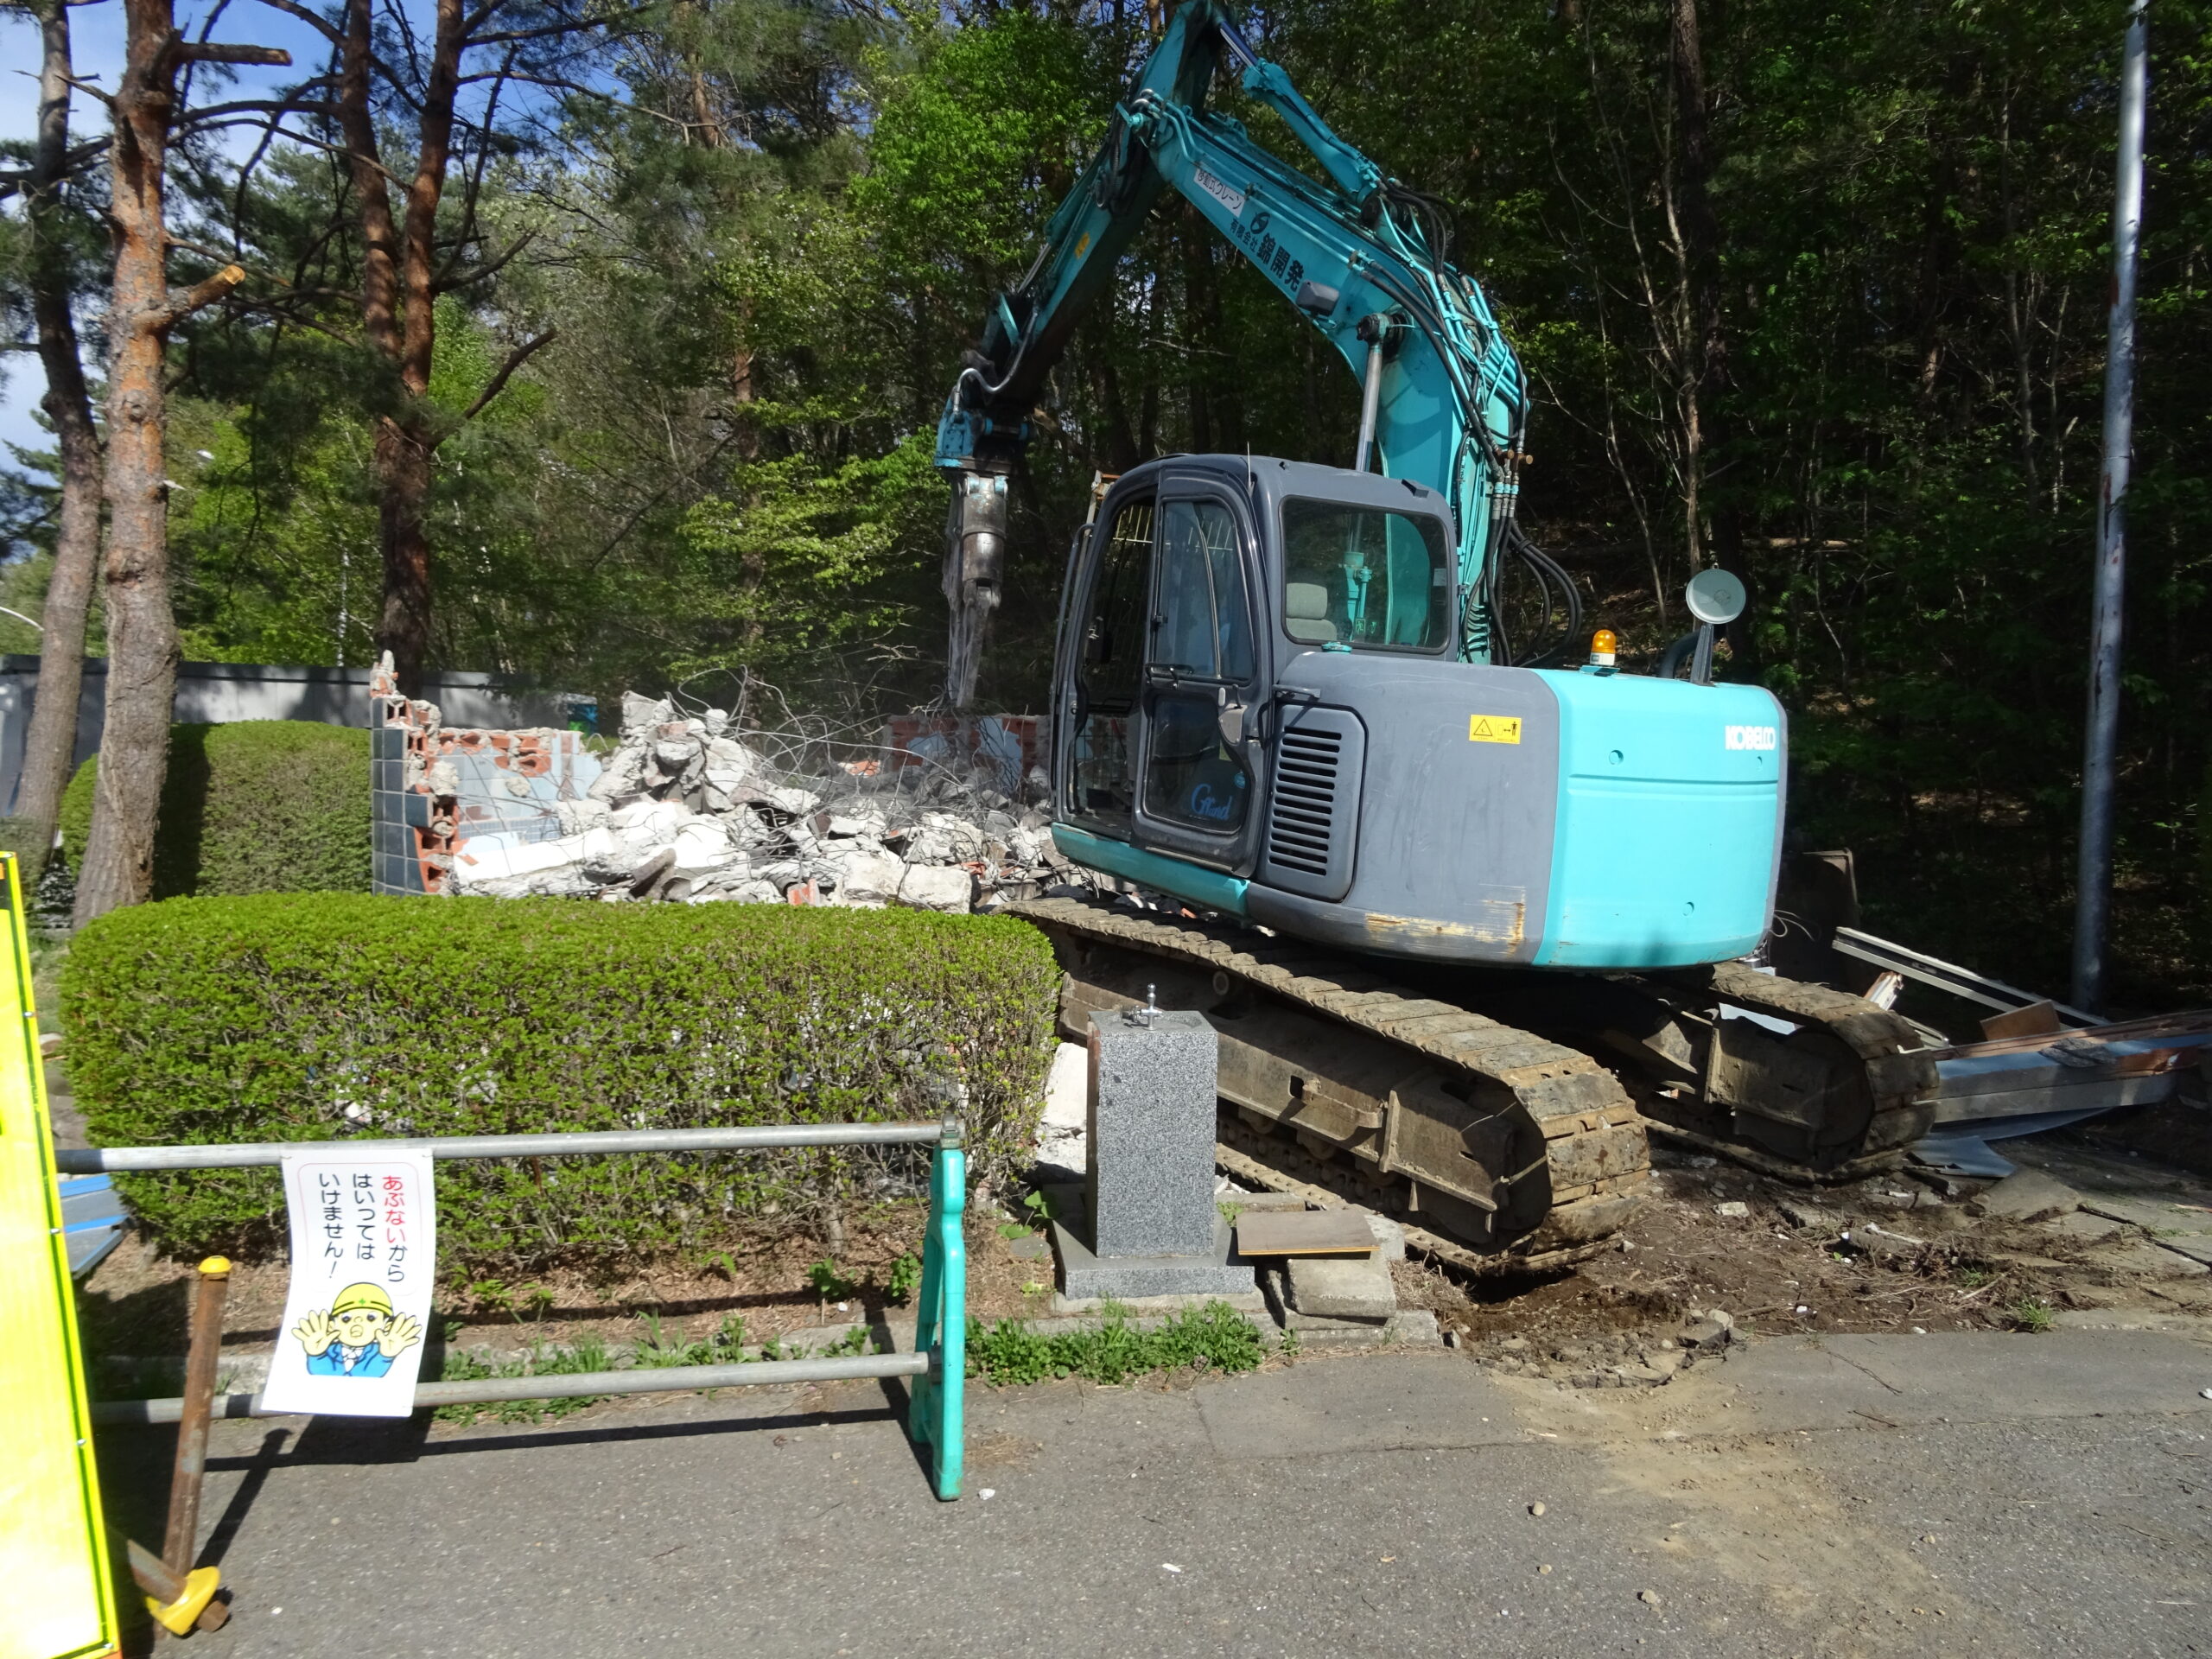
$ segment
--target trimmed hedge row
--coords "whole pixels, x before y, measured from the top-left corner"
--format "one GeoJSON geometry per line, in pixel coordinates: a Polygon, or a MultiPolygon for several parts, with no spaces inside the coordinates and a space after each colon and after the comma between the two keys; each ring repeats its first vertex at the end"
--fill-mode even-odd
{"type": "MultiPolygon", "coordinates": [[[[77,934],[65,967],[61,995],[71,1084],[96,1143],[108,1146],[935,1118],[964,1082],[973,1175],[1002,1184],[1027,1159],[1051,1053],[1059,973],[1044,936],[1014,918],[754,906],[594,906],[566,901],[274,895],[175,900],[115,912],[77,934]]],[[[771,1214],[803,1215],[916,1186],[925,1148],[443,1163],[439,1168],[441,1261],[448,1273],[525,1272],[698,1248],[771,1214]]],[[[283,1237],[276,1172],[245,1169],[117,1178],[142,1224],[174,1252],[267,1250],[283,1237]]]]}
{"type": "MultiPolygon", "coordinates": [[[[155,842],[154,897],[215,896],[283,892],[368,892],[372,872],[372,802],[368,731],[307,721],[243,721],[174,725],[155,842]]],[[[95,753],[79,768],[64,796],[58,817],[72,868],[80,865],[90,828],[99,758],[95,753]]]]}

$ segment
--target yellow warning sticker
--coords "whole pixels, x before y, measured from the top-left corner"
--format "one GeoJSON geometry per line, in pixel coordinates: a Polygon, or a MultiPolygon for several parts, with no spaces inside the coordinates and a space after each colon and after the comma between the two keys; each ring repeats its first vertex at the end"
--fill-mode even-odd
{"type": "Polygon", "coordinates": [[[1469,741],[1518,745],[1522,740],[1522,719],[1518,717],[1478,715],[1470,715],[1469,741]]]}

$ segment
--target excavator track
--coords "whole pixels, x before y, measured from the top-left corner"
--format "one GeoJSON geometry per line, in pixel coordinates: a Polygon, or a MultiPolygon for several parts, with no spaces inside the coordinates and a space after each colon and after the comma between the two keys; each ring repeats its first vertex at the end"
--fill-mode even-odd
{"type": "Polygon", "coordinates": [[[1498,1006],[1560,1041],[1605,1052],[1623,1063],[1625,1081],[1651,1128],[1780,1178],[1804,1183],[1843,1182],[1894,1169],[1932,1123],[1939,1074],[1916,1030],[1899,1015],[1846,992],[1779,977],[1734,961],[1704,967],[1638,976],[1527,976],[1497,996],[1498,1006]]]}
{"type": "Polygon", "coordinates": [[[1793,1181],[1843,1181],[1894,1168],[1932,1121],[1936,1068],[1908,1022],[1863,999],[1731,963],[1644,976],[1472,973],[1357,957],[1233,924],[1121,908],[1102,901],[1051,898],[1007,907],[1048,933],[1065,972],[1059,1025],[1070,1040],[1085,1040],[1090,1013],[1137,1006],[1156,988],[1160,1005],[1205,1012],[1221,1036],[1219,1164],[1236,1177],[1326,1203],[1354,1202],[1390,1215],[1407,1228],[1409,1245],[1471,1272],[1567,1268],[1601,1249],[1638,1209],[1649,1177],[1648,1128],[1793,1181]]]}
{"type": "Polygon", "coordinates": [[[1058,898],[1008,906],[1052,937],[1065,973],[1059,1024],[1071,1040],[1085,1039],[1090,1013],[1138,1006],[1155,987],[1160,1006],[1203,1011],[1221,1034],[1219,1164],[1239,1178],[1332,1203],[1352,1201],[1389,1215],[1407,1228],[1408,1244],[1471,1272],[1564,1268],[1600,1249],[1640,1207],[1650,1170],[1644,1130],[1633,1102],[1610,1070],[1588,1055],[1447,1001],[1395,985],[1373,965],[1292,940],[1211,921],[1174,918],[1058,898]]]}

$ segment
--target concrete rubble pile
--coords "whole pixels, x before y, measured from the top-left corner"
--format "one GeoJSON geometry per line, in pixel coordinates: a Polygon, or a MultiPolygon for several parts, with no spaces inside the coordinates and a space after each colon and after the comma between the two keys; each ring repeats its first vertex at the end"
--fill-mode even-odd
{"type": "Polygon", "coordinates": [[[772,734],[737,731],[728,712],[712,708],[687,717],[671,702],[625,696],[621,741],[583,798],[557,802],[559,836],[529,842],[463,842],[454,862],[454,892],[473,895],[594,897],[607,900],[721,901],[874,907],[893,905],[953,912],[990,910],[1013,899],[1101,881],[1065,858],[1054,845],[1041,802],[1049,789],[1042,768],[977,767],[961,776],[942,766],[849,761],[810,774],[774,762],[769,750],[817,753],[821,746],[781,742],[772,734]]]}

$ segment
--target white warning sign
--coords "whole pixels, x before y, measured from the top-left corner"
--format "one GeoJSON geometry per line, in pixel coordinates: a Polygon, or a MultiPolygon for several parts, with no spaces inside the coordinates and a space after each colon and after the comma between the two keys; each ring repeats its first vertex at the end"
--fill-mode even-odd
{"type": "Polygon", "coordinates": [[[427,1152],[363,1149],[361,1154],[288,1154],[282,1164],[290,1222],[291,1272],[286,1306],[263,1397],[266,1410],[397,1418],[410,1414],[432,1306],[435,1253],[435,1218],[431,1159],[427,1152]]]}

